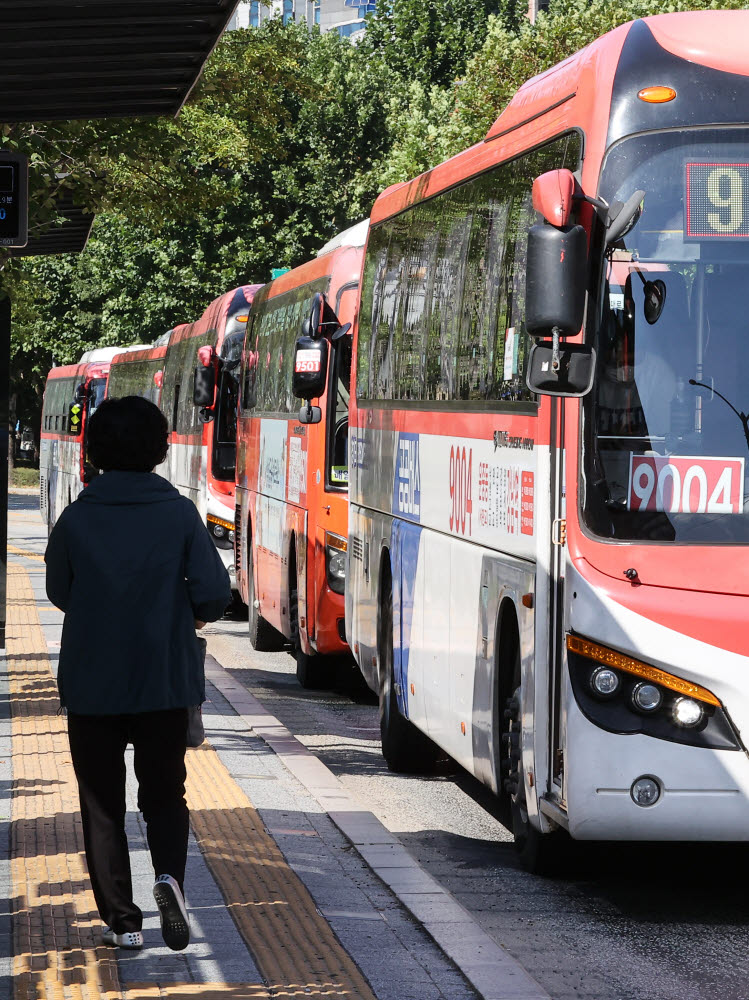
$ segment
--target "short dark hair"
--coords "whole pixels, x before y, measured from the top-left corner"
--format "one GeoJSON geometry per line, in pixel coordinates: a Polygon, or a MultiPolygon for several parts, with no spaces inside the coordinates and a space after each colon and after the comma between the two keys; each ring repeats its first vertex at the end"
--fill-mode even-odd
{"type": "Polygon", "coordinates": [[[168,448],[168,427],[167,420],[155,404],[144,398],[130,395],[119,399],[113,398],[107,399],[98,407],[88,423],[87,446],[89,459],[93,466],[103,471],[116,470],[150,472],[165,459],[168,448]]]}

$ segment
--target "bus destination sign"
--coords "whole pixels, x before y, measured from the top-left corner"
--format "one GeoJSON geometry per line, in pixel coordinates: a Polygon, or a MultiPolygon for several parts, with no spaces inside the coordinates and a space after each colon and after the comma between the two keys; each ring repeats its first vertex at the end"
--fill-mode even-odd
{"type": "Polygon", "coordinates": [[[749,163],[693,162],[686,164],[685,193],[685,241],[742,239],[749,238],[749,163]]]}

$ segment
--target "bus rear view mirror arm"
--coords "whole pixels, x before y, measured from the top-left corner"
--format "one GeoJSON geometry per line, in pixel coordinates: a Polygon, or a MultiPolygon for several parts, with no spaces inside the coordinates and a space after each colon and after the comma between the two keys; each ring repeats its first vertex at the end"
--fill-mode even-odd
{"type": "Polygon", "coordinates": [[[642,190],[637,190],[623,203],[614,202],[609,208],[609,217],[606,232],[606,246],[610,246],[629,232],[639,220],[646,192],[642,190]]]}

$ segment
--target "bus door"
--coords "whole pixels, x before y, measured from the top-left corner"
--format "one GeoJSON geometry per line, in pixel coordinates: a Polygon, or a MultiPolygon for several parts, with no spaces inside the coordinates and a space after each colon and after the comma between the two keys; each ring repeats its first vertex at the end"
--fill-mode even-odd
{"type": "Polygon", "coordinates": [[[227,481],[233,485],[235,479],[237,415],[239,388],[239,364],[243,339],[243,331],[225,339],[221,349],[222,362],[219,371],[212,435],[211,474],[216,479],[227,481]]]}
{"type": "Polygon", "coordinates": [[[548,727],[538,726],[535,753],[539,776],[545,771],[549,779],[543,784],[556,800],[563,798],[563,731],[565,721],[562,716],[563,692],[562,682],[564,619],[564,562],[566,543],[566,513],[564,431],[565,399],[543,396],[539,417],[540,440],[550,440],[547,476],[549,498],[548,525],[538,524],[538,555],[536,589],[536,676],[535,711],[537,719],[548,718],[548,727]]]}
{"type": "Polygon", "coordinates": [[[81,438],[80,455],[80,472],[81,482],[85,485],[98,475],[98,472],[87,459],[88,422],[105,398],[107,389],[107,379],[105,374],[88,380],[86,384],[85,397],[85,419],[83,425],[83,433],[81,438]]]}
{"type": "MultiPolygon", "coordinates": [[[[317,547],[323,558],[314,562],[324,562],[326,557],[326,532],[330,534],[327,541],[338,545],[346,543],[348,532],[348,495],[349,479],[348,456],[348,423],[351,368],[351,335],[347,334],[331,344],[325,422],[325,489],[316,492],[317,504],[310,506],[309,530],[317,542],[317,547]]],[[[356,310],[358,285],[354,283],[341,287],[332,307],[342,324],[352,321],[356,310]]],[[[325,571],[320,572],[313,564],[307,577],[309,593],[315,595],[314,607],[319,607],[323,589],[328,583],[325,571]]]]}

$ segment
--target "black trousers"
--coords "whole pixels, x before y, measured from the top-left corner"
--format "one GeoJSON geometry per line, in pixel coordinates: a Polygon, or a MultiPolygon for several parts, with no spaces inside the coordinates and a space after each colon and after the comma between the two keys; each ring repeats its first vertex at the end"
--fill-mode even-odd
{"type": "Polygon", "coordinates": [[[146,822],[148,843],[155,875],[169,874],[183,887],[186,861],[189,824],[185,793],[186,708],[126,715],[78,715],[68,712],[68,731],[72,760],[78,784],[86,856],[96,904],[102,920],[117,933],[136,931],[142,928],[142,912],[133,902],[130,862],[125,827],[126,803],[126,772],[124,754],[128,743],[133,743],[135,772],[138,782],[138,806],[146,822]]]}

